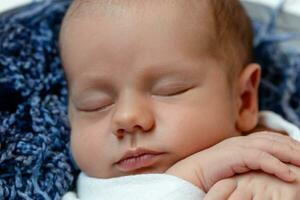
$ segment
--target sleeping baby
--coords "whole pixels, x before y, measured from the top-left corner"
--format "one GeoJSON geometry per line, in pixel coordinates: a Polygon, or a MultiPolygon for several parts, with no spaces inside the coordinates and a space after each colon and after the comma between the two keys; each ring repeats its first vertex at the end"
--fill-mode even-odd
{"type": "Polygon", "coordinates": [[[260,66],[254,62],[252,55],[252,33],[250,20],[238,0],[87,0],[74,0],[71,5],[64,19],[60,35],[60,52],[68,84],[69,94],[68,112],[71,128],[71,149],[76,163],[82,172],[78,178],[76,191],[67,193],[62,199],[94,199],[131,199],[162,199],[166,200],[183,199],[299,199],[300,157],[300,144],[289,136],[299,139],[300,134],[297,128],[272,112],[259,112],[257,92],[261,73],[260,66]]]}

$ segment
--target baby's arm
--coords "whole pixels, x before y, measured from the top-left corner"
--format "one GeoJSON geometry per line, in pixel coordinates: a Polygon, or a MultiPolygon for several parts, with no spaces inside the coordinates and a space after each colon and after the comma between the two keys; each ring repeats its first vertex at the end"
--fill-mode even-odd
{"type": "MultiPolygon", "coordinates": [[[[299,141],[300,139],[300,132],[298,128],[292,124],[283,119],[281,116],[269,111],[264,111],[259,113],[259,121],[258,125],[261,127],[267,128],[269,130],[273,130],[281,132],[281,133],[284,132],[291,137],[299,141]]],[[[273,148],[273,150],[277,149],[276,151],[280,149],[278,149],[283,143],[287,144],[289,143],[294,147],[288,147],[284,150],[286,154],[290,154],[291,157],[293,153],[292,148],[294,148],[299,149],[299,144],[297,141],[293,140],[287,136],[283,137],[278,134],[275,134],[278,136],[274,137],[272,135],[276,133],[274,133],[270,135],[269,136],[270,131],[268,132],[263,132],[257,133],[251,136],[256,136],[260,137],[264,135],[270,139],[270,142],[265,145],[261,142],[258,140],[255,142],[257,146],[258,147],[253,146],[251,147],[258,148],[261,150],[265,151],[266,149],[264,148],[273,148]],[[264,133],[264,134],[260,136],[259,133],[264,133]],[[277,141],[277,146],[276,144],[277,141]]],[[[284,157],[278,157],[279,155],[279,150],[275,155],[273,151],[273,153],[268,151],[272,155],[280,160],[284,162],[295,163],[297,163],[295,165],[299,166],[298,161],[296,160],[300,159],[296,156],[295,160],[289,160],[281,159],[284,157]]],[[[246,149],[250,149],[247,146],[247,142],[246,145],[246,149]]],[[[220,161],[221,164],[225,164],[221,160],[220,161]]],[[[231,160],[231,159],[225,161],[225,163],[227,162],[231,160]]],[[[253,145],[253,140],[252,139],[252,143],[248,143],[253,145]]],[[[270,166],[273,167],[277,167],[277,165],[273,165],[275,166],[270,166]]],[[[235,154],[239,152],[234,152],[234,154],[235,154]]],[[[248,158],[247,154],[245,158],[248,158]]],[[[244,138],[247,139],[248,136],[244,138]]],[[[266,172],[266,171],[261,169],[261,170],[266,172]]],[[[222,170],[220,174],[222,175],[222,170]]],[[[298,154],[294,154],[294,156],[296,155],[298,154]]],[[[269,165],[271,164],[267,164],[267,166],[269,165]]],[[[277,176],[279,175],[274,174],[277,176]]],[[[254,130],[252,133],[253,134],[254,130]]],[[[244,150],[243,148],[242,151],[244,150]]]]}
{"type": "Polygon", "coordinates": [[[284,181],[290,182],[294,180],[295,176],[284,162],[300,166],[300,144],[289,137],[277,133],[267,132],[259,132],[246,136],[236,137],[227,139],[212,147],[192,155],[178,162],[165,172],[167,173],[182,178],[192,183],[207,192],[216,182],[236,175],[254,170],[260,170],[269,174],[273,174],[284,181]]]}
{"type": "MultiPolygon", "coordinates": [[[[251,200],[250,196],[260,199],[286,199],[284,200],[293,199],[300,199],[300,168],[296,166],[290,165],[290,168],[295,172],[297,177],[296,181],[289,183],[284,182],[280,180],[273,176],[260,172],[251,172],[244,174],[240,175],[236,175],[228,179],[224,179],[216,183],[209,191],[205,199],[207,200],[224,199],[231,199],[229,200],[238,199],[247,199],[247,195],[251,200]],[[261,188],[265,188],[262,192],[261,188]]],[[[298,141],[300,141],[300,133],[298,128],[292,124],[286,121],[280,116],[272,112],[265,111],[260,113],[258,126],[261,130],[272,129],[288,135],[298,141]]]]}

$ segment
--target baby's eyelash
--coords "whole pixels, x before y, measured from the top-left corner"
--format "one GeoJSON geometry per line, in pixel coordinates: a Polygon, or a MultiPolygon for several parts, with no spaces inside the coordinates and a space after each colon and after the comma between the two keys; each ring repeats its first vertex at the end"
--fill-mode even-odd
{"type": "Polygon", "coordinates": [[[168,88],[169,87],[159,89],[156,91],[154,91],[155,96],[156,95],[163,96],[174,96],[182,94],[188,91],[194,87],[190,87],[184,86],[186,87],[177,86],[179,87],[175,86],[176,87],[171,86],[168,88]]]}
{"type": "Polygon", "coordinates": [[[109,98],[99,98],[101,99],[96,99],[90,100],[92,99],[85,101],[80,102],[82,103],[75,104],[77,110],[84,112],[94,112],[104,110],[108,107],[112,105],[113,103],[113,101],[109,98]]]}
{"type": "Polygon", "coordinates": [[[89,108],[79,108],[78,110],[82,112],[92,113],[93,112],[103,111],[107,109],[112,105],[114,104],[112,103],[110,104],[109,104],[101,106],[97,106],[89,108]]]}
{"type": "Polygon", "coordinates": [[[186,89],[181,89],[173,91],[167,94],[166,96],[173,96],[181,94],[186,92],[190,89],[188,88],[184,88],[186,89]]]}

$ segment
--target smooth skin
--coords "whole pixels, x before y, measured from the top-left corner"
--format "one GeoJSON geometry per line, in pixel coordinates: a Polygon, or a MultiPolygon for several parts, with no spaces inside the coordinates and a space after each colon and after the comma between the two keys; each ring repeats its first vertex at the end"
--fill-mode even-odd
{"type": "MultiPolygon", "coordinates": [[[[221,180],[229,178],[235,175],[251,171],[262,171],[286,182],[294,182],[297,178],[296,174],[284,163],[291,163],[300,167],[299,148],[299,143],[284,135],[272,132],[258,132],[250,135],[230,138],[223,141],[209,148],[180,161],[171,167],[166,173],[180,177],[192,183],[202,189],[203,191],[212,193],[210,190],[213,185],[217,185],[215,192],[221,188],[219,185],[232,183],[234,181],[222,182],[221,180]]],[[[229,187],[227,191],[223,189],[223,193],[225,196],[225,192],[230,192],[229,187]]]]}
{"type": "Polygon", "coordinates": [[[183,6],[163,4],[152,1],[146,5],[142,1],[134,6],[129,4],[115,5],[115,9],[107,12],[91,2],[78,10],[79,16],[69,16],[61,34],[61,55],[68,82],[69,92],[69,115],[72,132],[71,137],[71,148],[76,162],[82,171],[91,177],[106,178],[145,173],[163,173],[167,171],[176,176],[188,180],[206,191],[216,182],[223,178],[256,169],[272,174],[286,181],[290,181],[294,179],[286,165],[278,160],[298,165],[300,160],[294,156],[299,154],[299,144],[296,153],[287,151],[292,145],[284,140],[282,145],[272,145],[269,140],[257,137],[260,145],[251,142],[254,136],[241,137],[242,132],[248,132],[257,125],[257,89],[260,77],[260,67],[256,64],[250,64],[233,77],[228,75],[228,66],[214,55],[211,40],[210,14],[207,5],[203,2],[197,15],[191,13],[192,6],[183,6]],[[164,153],[153,166],[128,172],[120,171],[116,163],[126,151],[140,147],[164,153]],[[211,170],[212,165],[204,165],[206,161],[211,164],[228,160],[228,156],[237,151],[239,155],[226,164],[219,175],[217,170],[211,170]],[[181,171],[190,167],[201,171],[195,180],[195,171],[191,174],[181,171]],[[197,165],[191,166],[191,158],[197,165]],[[215,178],[206,178],[207,174],[215,178]],[[247,156],[254,159],[245,160],[247,156]]]}
{"type": "Polygon", "coordinates": [[[273,176],[264,173],[258,172],[251,172],[232,177],[227,179],[223,179],[215,184],[209,191],[203,200],[263,200],[267,199],[274,200],[296,200],[300,199],[300,189],[299,185],[300,179],[300,172],[299,168],[292,165],[290,165],[291,170],[296,174],[297,179],[291,183],[285,182],[273,176]]]}

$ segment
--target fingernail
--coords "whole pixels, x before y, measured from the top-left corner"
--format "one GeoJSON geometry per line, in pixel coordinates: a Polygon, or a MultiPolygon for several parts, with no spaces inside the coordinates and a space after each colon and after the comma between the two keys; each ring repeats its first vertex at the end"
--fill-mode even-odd
{"type": "Polygon", "coordinates": [[[289,180],[291,181],[294,181],[296,178],[296,174],[291,170],[289,170],[289,178],[290,176],[289,180]]]}

